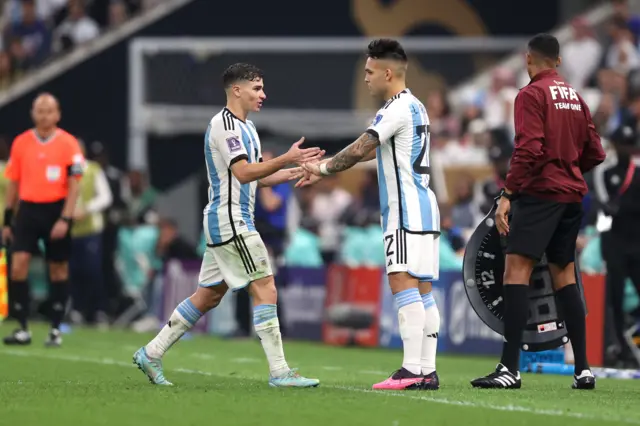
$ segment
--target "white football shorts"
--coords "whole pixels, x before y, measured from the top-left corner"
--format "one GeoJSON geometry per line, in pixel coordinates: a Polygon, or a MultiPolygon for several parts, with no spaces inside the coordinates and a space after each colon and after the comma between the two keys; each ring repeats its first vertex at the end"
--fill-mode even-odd
{"type": "Polygon", "coordinates": [[[439,278],[439,253],[440,235],[436,233],[420,234],[410,233],[403,230],[388,230],[384,235],[385,260],[386,270],[387,274],[398,272],[406,272],[423,282],[430,281],[437,281],[439,278]]]}
{"type": "Polygon", "coordinates": [[[207,246],[203,258],[199,278],[199,286],[204,287],[209,287],[226,283],[229,289],[236,291],[246,287],[253,281],[273,275],[268,252],[258,232],[250,231],[239,235],[229,242],[223,245],[212,247],[207,246]]]}

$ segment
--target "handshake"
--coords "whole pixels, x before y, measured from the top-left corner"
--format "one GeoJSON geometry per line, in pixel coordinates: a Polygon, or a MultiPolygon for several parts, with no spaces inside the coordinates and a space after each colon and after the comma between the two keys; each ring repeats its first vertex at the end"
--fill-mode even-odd
{"type": "Polygon", "coordinates": [[[294,143],[285,155],[289,164],[296,164],[297,167],[286,169],[289,176],[288,180],[298,180],[295,186],[297,188],[311,185],[321,180],[323,175],[320,170],[320,165],[327,160],[322,159],[326,151],[316,147],[308,148],[303,148],[299,147],[304,143],[305,139],[304,137],[294,143]]]}

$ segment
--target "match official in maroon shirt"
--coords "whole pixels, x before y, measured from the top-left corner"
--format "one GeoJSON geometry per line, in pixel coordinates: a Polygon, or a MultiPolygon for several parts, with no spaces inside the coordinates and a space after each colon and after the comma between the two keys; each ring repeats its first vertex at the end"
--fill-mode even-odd
{"type": "Polygon", "coordinates": [[[588,189],[583,176],[606,158],[587,106],[579,95],[555,70],[560,63],[558,39],[548,34],[539,34],[528,43],[527,69],[532,81],[519,92],[515,101],[514,114],[516,137],[510,168],[496,213],[496,225],[501,235],[507,236],[504,282],[504,334],[505,340],[501,362],[494,373],[471,382],[475,388],[520,388],[521,381],[518,369],[522,334],[528,322],[528,287],[533,269],[546,252],[556,294],[556,298],[564,315],[565,323],[575,356],[575,374],[573,388],[594,389],[595,381],[586,358],[585,311],[576,280],[574,266],[576,242],[583,216],[582,200],[588,189]],[[512,216],[510,224],[507,218],[510,212],[512,216]]]}

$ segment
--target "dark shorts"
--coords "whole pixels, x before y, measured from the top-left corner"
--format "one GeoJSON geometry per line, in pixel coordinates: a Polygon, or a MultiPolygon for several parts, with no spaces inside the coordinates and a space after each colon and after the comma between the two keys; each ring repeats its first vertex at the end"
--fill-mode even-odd
{"type": "Polygon", "coordinates": [[[21,201],[15,219],[13,231],[13,240],[11,248],[13,252],[28,252],[34,254],[39,252],[38,241],[42,239],[44,244],[46,259],[53,262],[65,262],[69,260],[71,252],[71,239],[70,232],[62,239],[51,240],[50,235],[53,226],[60,217],[63,209],[64,200],[51,203],[34,203],[21,201]]]}
{"type": "Polygon", "coordinates": [[[562,203],[542,199],[527,195],[522,195],[512,202],[512,217],[510,221],[510,231],[508,236],[506,253],[522,255],[539,261],[546,252],[548,262],[556,264],[563,267],[575,261],[576,242],[582,221],[583,211],[581,203],[562,203]]]}

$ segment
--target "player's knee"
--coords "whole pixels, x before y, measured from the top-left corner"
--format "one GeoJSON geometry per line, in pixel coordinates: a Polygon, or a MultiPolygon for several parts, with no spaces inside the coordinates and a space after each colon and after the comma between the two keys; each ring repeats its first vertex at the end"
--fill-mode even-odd
{"type": "Polygon", "coordinates": [[[26,280],[28,275],[28,271],[30,259],[30,254],[25,252],[20,252],[12,254],[11,275],[11,279],[19,281],[26,280]]]}
{"type": "Polygon", "coordinates": [[[512,254],[507,254],[505,261],[505,270],[503,280],[504,284],[528,284],[536,261],[530,258],[524,256],[512,254]]]}
{"type": "Polygon", "coordinates": [[[421,281],[419,284],[419,288],[420,294],[426,294],[432,292],[432,282],[428,281],[421,281]]]}
{"type": "Polygon", "coordinates": [[[69,276],[68,263],[66,262],[49,262],[49,268],[50,280],[55,282],[56,281],[63,281],[67,280],[69,276]]]}
{"type": "Polygon", "coordinates": [[[195,293],[190,298],[195,307],[201,312],[206,312],[217,307],[220,303],[227,290],[227,286],[223,284],[219,286],[209,287],[199,287],[195,293]]]}
{"type": "Polygon", "coordinates": [[[393,294],[413,288],[418,288],[419,284],[419,280],[416,278],[405,272],[396,272],[388,274],[389,285],[393,294]]]}
{"type": "Polygon", "coordinates": [[[569,285],[576,284],[575,266],[574,262],[566,263],[560,263],[562,264],[554,263],[549,263],[549,270],[551,274],[554,289],[557,291],[569,285]]]}
{"type": "Polygon", "coordinates": [[[249,290],[251,295],[254,300],[254,305],[269,304],[277,304],[277,292],[273,276],[269,276],[255,281],[251,283],[249,290]]]}

